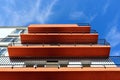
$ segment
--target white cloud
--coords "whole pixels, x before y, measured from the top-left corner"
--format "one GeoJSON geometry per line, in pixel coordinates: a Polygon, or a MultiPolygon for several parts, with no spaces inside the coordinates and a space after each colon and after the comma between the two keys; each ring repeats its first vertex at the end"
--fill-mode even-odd
{"type": "Polygon", "coordinates": [[[85,17],[86,17],[85,13],[82,11],[75,11],[77,12],[73,12],[70,14],[70,18],[74,20],[75,18],[75,20],[78,19],[85,17]]]}
{"type": "Polygon", "coordinates": [[[116,51],[114,52],[113,52],[112,56],[120,56],[120,51],[116,51]]]}
{"type": "Polygon", "coordinates": [[[118,12],[115,16],[115,17],[112,22],[111,21],[108,25],[108,29],[109,28],[107,32],[109,33],[106,35],[106,38],[110,43],[112,47],[115,47],[120,44],[120,31],[118,27],[119,25],[119,17],[120,19],[119,14],[118,12]]]}
{"type": "Polygon", "coordinates": [[[58,0],[53,0],[50,4],[46,6],[46,7],[42,12],[41,10],[40,17],[37,17],[37,20],[40,21],[42,22],[40,23],[43,23],[49,19],[49,16],[53,14],[52,9],[57,1],[58,0]]]}
{"type": "Polygon", "coordinates": [[[115,47],[120,44],[120,32],[117,27],[118,26],[113,26],[110,30],[106,37],[109,42],[110,42],[112,47],[115,47]]]}
{"type": "Polygon", "coordinates": [[[109,23],[108,24],[107,32],[108,32],[106,36],[107,41],[111,44],[112,49],[111,50],[111,56],[120,56],[120,45],[119,47],[120,43],[120,32],[119,28],[120,30],[119,25],[119,20],[120,22],[119,18],[120,20],[119,12],[117,13],[116,14],[113,20],[109,23]]]}
{"type": "Polygon", "coordinates": [[[2,21],[2,17],[0,15],[0,22],[1,20],[0,24],[3,25],[4,25],[4,21],[2,21]]]}
{"type": "Polygon", "coordinates": [[[88,22],[92,22],[97,16],[97,13],[91,15],[89,14],[85,14],[84,11],[77,11],[70,13],[69,18],[70,16],[70,19],[74,20],[78,20],[83,19],[88,22]]]}
{"type": "Polygon", "coordinates": [[[110,5],[110,0],[107,0],[104,6],[103,7],[103,13],[104,15],[107,11],[110,5]]]}
{"type": "Polygon", "coordinates": [[[90,16],[90,18],[89,22],[92,22],[97,16],[97,14],[92,14],[94,15],[90,16]]]}
{"type": "MultiPolygon", "coordinates": [[[[5,15],[7,20],[1,20],[0,21],[2,21],[2,23],[4,23],[5,26],[6,24],[9,25],[17,26],[18,25],[25,25],[32,22],[33,21],[41,23],[45,23],[49,20],[50,16],[54,13],[52,10],[53,9],[55,4],[56,4],[57,0],[51,0],[44,2],[48,4],[43,4],[44,0],[36,0],[36,2],[33,0],[30,5],[29,2],[27,5],[27,2],[24,6],[23,4],[24,7],[21,7],[23,8],[18,10],[13,8],[15,8],[15,6],[18,7],[20,6],[17,6],[18,3],[14,1],[8,0],[7,0],[9,4],[10,5],[4,6],[3,5],[3,10],[4,10],[6,14],[5,15]],[[4,21],[7,21],[7,23],[3,22],[4,21]],[[29,5],[31,6],[27,6],[28,5],[29,5]],[[25,8],[27,7],[27,9],[25,8]]],[[[4,24],[0,24],[1,25],[2,25],[4,24]]],[[[3,16],[2,18],[4,18],[3,16]]]]}

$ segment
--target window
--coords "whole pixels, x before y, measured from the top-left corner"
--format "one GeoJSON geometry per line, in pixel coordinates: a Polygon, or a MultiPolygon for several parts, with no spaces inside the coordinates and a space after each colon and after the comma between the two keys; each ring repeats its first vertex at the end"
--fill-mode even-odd
{"type": "Polygon", "coordinates": [[[16,38],[4,38],[0,41],[3,42],[12,42],[16,40],[16,38]]]}
{"type": "Polygon", "coordinates": [[[15,29],[17,30],[13,32],[16,34],[19,34],[24,32],[24,30],[20,29],[15,29]]]}
{"type": "Polygon", "coordinates": [[[0,55],[4,55],[5,51],[6,53],[6,48],[0,48],[0,55]]]}

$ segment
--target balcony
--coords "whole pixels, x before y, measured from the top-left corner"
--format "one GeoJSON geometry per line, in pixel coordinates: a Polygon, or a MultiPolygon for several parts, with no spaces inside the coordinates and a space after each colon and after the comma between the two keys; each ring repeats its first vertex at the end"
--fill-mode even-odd
{"type": "MultiPolygon", "coordinates": [[[[9,68],[14,68],[18,67],[19,68],[30,68],[28,67],[35,68],[59,68],[57,69],[62,68],[72,68],[70,67],[77,68],[82,68],[80,69],[87,68],[110,68],[119,67],[120,65],[120,57],[118,56],[102,57],[56,57],[58,58],[54,57],[33,57],[29,56],[19,57],[21,56],[14,57],[4,56],[0,56],[0,68],[8,67],[9,68]]],[[[16,53],[17,55],[17,52],[16,53]]]]}
{"type": "Polygon", "coordinates": [[[45,80],[51,79],[62,80],[69,80],[73,79],[78,80],[82,79],[82,80],[86,79],[84,80],[97,80],[99,75],[99,79],[102,80],[106,79],[109,80],[119,80],[120,78],[120,67],[119,69],[120,61],[120,57],[102,57],[84,58],[86,57],[79,58],[81,57],[73,58],[57,58],[52,59],[43,57],[44,58],[38,57],[29,57],[25,56],[27,57],[13,57],[12,59],[8,57],[0,57],[0,75],[1,75],[0,79],[2,79],[7,80],[8,78],[14,80],[21,80],[23,78],[23,74],[25,76],[30,76],[23,79],[40,80],[38,79],[45,80]],[[117,58],[117,63],[113,60],[116,60],[117,58]],[[89,60],[90,62],[90,63],[88,62],[89,60]],[[87,64],[88,63],[90,64],[87,64]]]}
{"type": "Polygon", "coordinates": [[[81,34],[83,33],[80,34],[74,33],[73,34],[69,33],[59,33],[61,34],[57,33],[51,33],[47,34],[45,33],[39,34],[35,34],[31,33],[33,34],[23,34],[19,35],[21,36],[21,42],[25,44],[28,43],[33,44],[31,43],[35,44],[33,43],[38,44],[46,43],[47,44],[57,42],[55,43],[59,43],[63,44],[61,43],[65,44],[63,43],[69,44],[75,42],[77,39],[78,41],[77,42],[85,44],[93,43],[97,43],[98,39],[98,34],[97,33],[93,34],[88,34],[90,33],[86,34],[88,33],[81,34]]]}
{"type": "Polygon", "coordinates": [[[62,33],[66,33],[70,32],[75,33],[90,33],[90,26],[88,25],[84,25],[70,24],[36,24],[38,25],[33,24],[28,27],[28,32],[31,33],[54,33],[58,32],[62,33]]]}
{"type": "Polygon", "coordinates": [[[110,48],[109,43],[104,40],[99,40],[98,43],[100,44],[91,44],[93,43],[87,44],[83,44],[77,43],[77,40],[76,43],[68,44],[62,44],[58,43],[46,44],[42,43],[44,44],[25,44],[13,43],[9,46],[8,47],[9,56],[11,57],[14,56],[34,56],[49,57],[60,57],[58,56],[63,57],[61,56],[70,57],[74,56],[72,57],[80,56],[78,57],[85,56],[89,56],[87,57],[94,56],[109,56],[110,48]],[[17,51],[17,55],[16,53],[17,51]]]}

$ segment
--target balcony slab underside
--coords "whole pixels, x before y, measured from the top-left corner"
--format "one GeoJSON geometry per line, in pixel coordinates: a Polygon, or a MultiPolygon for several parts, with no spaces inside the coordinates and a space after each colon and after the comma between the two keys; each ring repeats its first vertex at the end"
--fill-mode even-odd
{"type": "Polygon", "coordinates": [[[86,26],[74,27],[40,27],[36,26],[38,27],[32,26],[34,27],[31,26],[29,27],[28,28],[28,32],[31,33],[56,33],[54,32],[61,33],[69,33],[67,32],[76,33],[90,33],[90,26],[86,26]]]}
{"type": "Polygon", "coordinates": [[[27,43],[34,43],[32,44],[37,43],[35,44],[42,43],[69,43],[67,44],[71,43],[73,44],[74,43],[79,43],[86,44],[93,43],[97,43],[98,39],[98,34],[22,34],[20,35],[21,37],[21,42],[26,44],[27,43]]]}
{"type": "Polygon", "coordinates": [[[102,80],[120,80],[120,68],[58,68],[60,69],[56,68],[35,68],[37,69],[33,68],[12,68],[14,69],[10,68],[0,68],[0,75],[1,75],[0,79],[3,80],[9,80],[7,79],[14,80],[22,80],[24,78],[26,80],[47,80],[51,79],[49,80],[55,80],[53,79],[58,80],[99,80],[97,79],[102,80]]]}
{"type": "Polygon", "coordinates": [[[67,57],[108,57],[109,55],[110,50],[110,46],[51,46],[53,47],[49,46],[9,46],[8,48],[9,56],[15,57],[16,56],[23,56],[21,57],[27,56],[31,56],[36,57],[34,56],[45,57],[64,57],[62,56],[67,57]]]}

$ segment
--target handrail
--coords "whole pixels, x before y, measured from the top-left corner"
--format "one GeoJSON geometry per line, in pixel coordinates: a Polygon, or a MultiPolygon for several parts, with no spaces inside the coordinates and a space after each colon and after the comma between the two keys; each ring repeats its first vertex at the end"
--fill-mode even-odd
{"type": "Polygon", "coordinates": [[[88,23],[77,23],[78,26],[90,26],[90,24],[88,23]]]}
{"type": "MultiPolygon", "coordinates": [[[[98,39],[97,43],[93,42],[94,43],[90,42],[86,43],[85,44],[79,41],[82,40],[82,41],[84,40],[88,40],[88,41],[93,39],[81,39],[79,40],[74,41],[76,42],[70,43],[61,43],[58,41],[57,41],[53,43],[45,43],[43,40],[43,43],[37,44],[29,44],[31,43],[21,44],[21,41],[20,43],[15,41],[12,41],[10,45],[9,43],[9,46],[13,46],[20,45],[24,46],[37,45],[44,45],[42,46],[48,45],[50,45],[53,46],[51,45],[56,46],[69,45],[75,45],[73,46],[82,45],[91,45],[89,46],[96,45],[106,45],[107,46],[111,44],[104,39],[98,39]]],[[[37,41],[40,39],[36,40],[37,41]]]]}
{"type": "Polygon", "coordinates": [[[63,64],[65,67],[65,64],[67,68],[68,65],[81,65],[81,67],[99,67],[101,66],[105,68],[110,67],[120,67],[120,56],[116,56],[104,57],[88,57],[90,58],[82,57],[75,57],[71,58],[73,57],[67,58],[62,57],[60,58],[55,58],[57,59],[53,58],[51,58],[45,57],[47,58],[43,57],[32,57],[28,56],[22,57],[14,57],[4,56],[0,56],[0,67],[3,66],[3,67],[7,67],[8,65],[8,67],[12,66],[10,67],[18,66],[22,66],[22,67],[26,66],[30,67],[31,66],[38,65],[44,67],[44,65],[60,65],[61,68],[63,64]],[[51,63],[50,61],[51,59],[51,63]],[[118,60],[115,60],[116,59],[118,60]],[[73,63],[70,63],[71,62],[73,63]]]}
{"type": "MultiPolygon", "coordinates": [[[[52,32],[54,31],[43,31],[38,33],[48,33],[46,34],[53,33],[57,33],[55,34],[60,33],[58,34],[63,33],[69,33],[67,34],[71,33],[69,34],[80,33],[98,33],[96,30],[92,29],[89,31],[68,31],[70,32],[63,31],[59,32],[57,31],[52,32]]],[[[36,34],[38,32],[33,32],[31,33],[36,34]]],[[[24,34],[24,33],[23,32],[23,34],[24,34]]]]}

